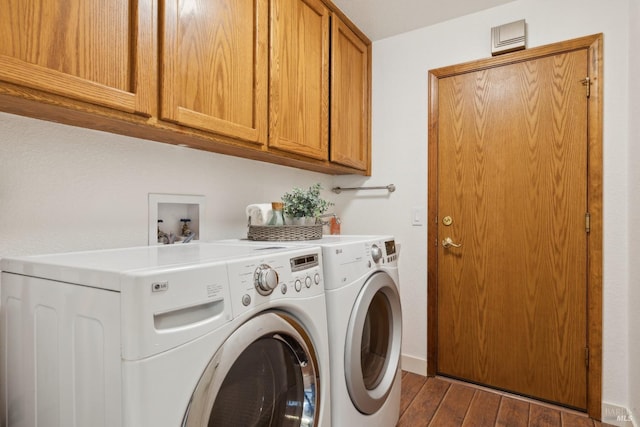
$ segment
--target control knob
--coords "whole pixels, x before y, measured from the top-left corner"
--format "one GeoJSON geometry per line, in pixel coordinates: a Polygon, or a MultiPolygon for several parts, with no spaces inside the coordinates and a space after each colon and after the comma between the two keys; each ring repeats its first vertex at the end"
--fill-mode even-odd
{"type": "Polygon", "coordinates": [[[277,286],[279,281],[279,277],[277,271],[268,265],[266,264],[261,264],[256,270],[254,276],[254,284],[257,291],[262,295],[270,295],[277,286]]]}
{"type": "Polygon", "coordinates": [[[377,263],[382,257],[382,250],[375,244],[371,246],[371,255],[374,262],[377,263]]]}

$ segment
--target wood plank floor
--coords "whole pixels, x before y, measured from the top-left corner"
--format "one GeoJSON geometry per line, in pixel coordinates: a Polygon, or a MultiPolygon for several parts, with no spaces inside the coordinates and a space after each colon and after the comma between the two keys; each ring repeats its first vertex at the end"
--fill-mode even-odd
{"type": "Polygon", "coordinates": [[[452,427],[456,426],[471,427],[488,427],[492,426],[509,427],[596,427],[607,426],[580,413],[541,403],[504,393],[493,392],[486,389],[439,377],[429,378],[403,371],[400,417],[397,427],[452,427]]]}

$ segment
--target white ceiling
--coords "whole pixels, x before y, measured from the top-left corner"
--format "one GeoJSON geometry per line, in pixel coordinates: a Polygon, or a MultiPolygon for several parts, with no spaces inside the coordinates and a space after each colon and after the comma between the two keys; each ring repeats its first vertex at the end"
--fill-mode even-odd
{"type": "Polygon", "coordinates": [[[515,0],[332,0],[372,41],[374,41],[416,29],[434,24],[465,15],[494,7],[515,0]]]}

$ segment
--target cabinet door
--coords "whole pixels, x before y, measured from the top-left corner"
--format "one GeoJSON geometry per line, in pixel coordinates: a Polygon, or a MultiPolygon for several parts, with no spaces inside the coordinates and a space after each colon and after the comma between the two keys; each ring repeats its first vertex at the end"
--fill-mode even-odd
{"type": "Polygon", "coordinates": [[[332,162],[355,168],[360,170],[367,171],[370,164],[370,80],[369,47],[334,14],[332,20],[331,126],[330,135],[330,158],[332,162]]]}
{"type": "Polygon", "coordinates": [[[98,0],[0,0],[0,80],[70,98],[113,108],[118,110],[151,115],[156,104],[155,96],[157,83],[156,72],[156,38],[155,17],[157,13],[154,0],[111,0],[107,2],[98,0]]]}
{"type": "Polygon", "coordinates": [[[260,144],[266,143],[267,130],[268,20],[268,0],[165,0],[163,53],[161,57],[162,63],[162,95],[161,118],[189,126],[260,144]]]}
{"type": "Polygon", "coordinates": [[[328,90],[329,78],[328,73],[329,51],[329,11],[320,0],[271,0],[270,31],[269,130],[269,146],[281,150],[323,160],[328,160],[328,90]]]}

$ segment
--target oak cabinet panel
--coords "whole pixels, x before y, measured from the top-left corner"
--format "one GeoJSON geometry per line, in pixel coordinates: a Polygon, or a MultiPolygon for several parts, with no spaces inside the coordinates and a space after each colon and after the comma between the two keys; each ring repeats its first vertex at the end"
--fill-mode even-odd
{"type": "Polygon", "coordinates": [[[163,42],[161,74],[162,87],[161,118],[196,128],[259,144],[265,144],[267,137],[268,17],[268,0],[195,0],[184,2],[173,0],[165,0],[163,23],[163,42]]]}
{"type": "Polygon", "coordinates": [[[319,0],[271,0],[270,41],[269,116],[269,147],[321,160],[328,160],[328,133],[329,43],[329,9],[319,0]]]}
{"type": "Polygon", "coordinates": [[[156,31],[154,18],[157,13],[153,0],[111,0],[107,2],[95,0],[0,0],[0,80],[19,85],[123,111],[151,115],[155,109],[156,76],[156,31]]]}
{"type": "Polygon", "coordinates": [[[332,18],[332,53],[330,159],[333,162],[364,171],[368,170],[370,162],[370,48],[334,14],[332,18]]]}

